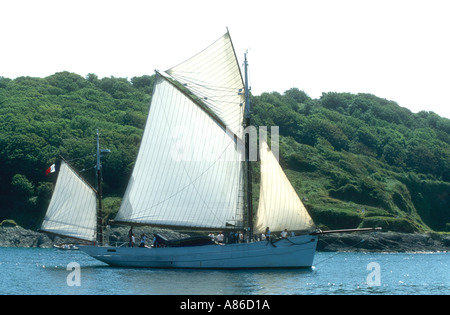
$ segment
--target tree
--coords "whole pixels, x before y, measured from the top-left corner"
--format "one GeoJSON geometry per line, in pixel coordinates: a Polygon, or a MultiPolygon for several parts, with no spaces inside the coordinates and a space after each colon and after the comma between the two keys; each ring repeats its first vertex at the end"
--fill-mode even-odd
{"type": "Polygon", "coordinates": [[[145,75],[144,76],[138,77],[133,77],[131,80],[132,85],[138,89],[146,93],[150,94],[152,93],[155,76],[151,76],[145,75]]]}
{"type": "Polygon", "coordinates": [[[319,137],[321,137],[328,141],[336,150],[347,149],[349,144],[349,140],[342,130],[333,123],[327,120],[314,116],[306,122],[303,129],[301,133],[301,138],[303,142],[312,145],[316,144],[319,137]]]}
{"type": "Polygon", "coordinates": [[[406,165],[405,163],[407,159],[407,154],[406,149],[404,144],[403,144],[399,141],[393,141],[384,146],[382,156],[386,162],[390,165],[396,166],[403,167],[406,165]]]}
{"type": "Polygon", "coordinates": [[[380,143],[378,137],[376,133],[376,129],[372,127],[362,127],[357,131],[356,136],[359,141],[371,149],[376,153],[378,152],[380,143]]]}
{"type": "Polygon", "coordinates": [[[65,93],[69,92],[73,92],[88,86],[88,82],[84,78],[77,74],[68,72],[69,71],[59,72],[45,78],[51,85],[56,87],[60,89],[65,93]]]}
{"type": "Polygon", "coordinates": [[[347,109],[348,106],[353,98],[351,94],[347,93],[342,93],[331,92],[327,93],[323,93],[320,99],[322,106],[329,109],[335,110],[339,112],[344,113],[347,109]]]}
{"type": "Polygon", "coordinates": [[[284,92],[284,95],[289,98],[293,100],[298,103],[305,103],[309,100],[311,99],[305,92],[300,90],[297,88],[292,88],[284,92]]]}
{"type": "Polygon", "coordinates": [[[17,194],[17,196],[27,200],[28,199],[32,196],[34,195],[34,186],[24,175],[20,174],[17,174],[13,176],[11,184],[13,191],[13,193],[17,194]]]}
{"type": "Polygon", "coordinates": [[[408,147],[408,163],[411,168],[418,172],[422,173],[426,173],[437,174],[438,168],[438,161],[435,154],[430,145],[422,141],[418,142],[412,141],[408,147]]]}

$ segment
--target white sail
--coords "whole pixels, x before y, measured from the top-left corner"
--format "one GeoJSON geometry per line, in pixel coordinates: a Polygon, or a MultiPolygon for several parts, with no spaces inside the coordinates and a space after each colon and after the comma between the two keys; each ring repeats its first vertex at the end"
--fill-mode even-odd
{"type": "Polygon", "coordinates": [[[170,76],[185,86],[205,103],[224,123],[229,129],[239,137],[243,136],[240,133],[243,120],[244,104],[244,88],[239,66],[237,62],[233,46],[228,32],[220,39],[198,54],[186,61],[166,71],[170,76]]]}
{"type": "Polygon", "coordinates": [[[96,208],[96,192],[75,172],[62,160],[58,177],[52,197],[40,230],[47,232],[78,239],[90,241],[95,241],[95,236],[97,223],[96,208]]]}
{"type": "MultiPolygon", "coordinates": [[[[148,117],[136,162],[120,208],[115,220],[118,224],[143,225],[213,230],[220,229],[244,229],[244,224],[243,157],[244,153],[243,136],[244,89],[241,76],[229,35],[226,34],[204,51],[178,66],[167,71],[167,76],[157,73],[148,117]]],[[[281,239],[271,245],[267,242],[246,242],[221,246],[207,243],[190,246],[173,246],[168,242],[164,248],[157,247],[139,250],[126,247],[83,246],[81,249],[93,257],[114,266],[173,268],[246,268],[312,267],[317,240],[317,235],[304,234],[281,239]]],[[[261,231],[268,225],[274,231],[283,229],[302,230],[311,226],[312,221],[273,155],[264,143],[262,158],[262,175],[260,207],[256,225],[261,231]]],[[[245,71],[247,78],[247,65],[245,61],[245,71]]]]}
{"type": "Polygon", "coordinates": [[[287,228],[290,231],[308,230],[312,228],[314,224],[309,214],[282,169],[278,162],[265,141],[261,138],[260,145],[261,173],[261,178],[260,195],[255,225],[255,231],[262,232],[268,227],[273,231],[282,231],[287,228]]]}
{"type": "Polygon", "coordinates": [[[238,227],[242,226],[242,159],[235,138],[226,133],[222,125],[213,119],[208,112],[161,75],[157,74],[156,81],[148,118],[135,166],[120,208],[114,221],[161,226],[224,229],[233,226],[238,227]]]}

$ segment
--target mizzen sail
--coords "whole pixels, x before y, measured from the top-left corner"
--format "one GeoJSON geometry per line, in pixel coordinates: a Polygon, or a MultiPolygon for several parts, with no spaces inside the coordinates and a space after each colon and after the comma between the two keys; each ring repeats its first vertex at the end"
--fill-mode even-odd
{"type": "Polygon", "coordinates": [[[54,191],[46,214],[41,227],[42,231],[72,238],[90,241],[95,241],[95,237],[97,225],[96,206],[97,199],[95,190],[89,185],[66,163],[62,160],[54,191]]]}

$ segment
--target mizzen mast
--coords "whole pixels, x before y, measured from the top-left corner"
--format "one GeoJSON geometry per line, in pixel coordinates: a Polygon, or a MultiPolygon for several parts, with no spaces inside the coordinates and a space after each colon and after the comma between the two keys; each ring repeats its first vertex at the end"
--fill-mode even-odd
{"type": "Polygon", "coordinates": [[[98,201],[97,216],[97,241],[100,246],[104,246],[103,227],[103,220],[102,197],[102,186],[101,153],[105,154],[110,153],[110,149],[100,149],[99,138],[99,131],[97,128],[96,139],[96,155],[97,161],[96,166],[97,188],[97,197],[98,201]]]}

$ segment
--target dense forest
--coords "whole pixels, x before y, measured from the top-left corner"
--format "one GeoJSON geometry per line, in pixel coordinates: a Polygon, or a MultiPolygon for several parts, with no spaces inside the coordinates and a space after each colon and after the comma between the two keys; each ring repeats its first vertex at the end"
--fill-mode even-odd
{"type": "MultiPolygon", "coordinates": [[[[379,226],[389,230],[409,232],[450,231],[450,120],[426,111],[415,114],[391,101],[369,94],[325,93],[318,99],[313,99],[296,87],[282,94],[275,92],[252,97],[253,124],[257,126],[280,126],[280,159],[282,166],[319,227],[328,228],[341,228],[379,226]]],[[[37,229],[49,202],[57,174],[45,175],[45,170],[62,156],[93,184],[95,177],[95,140],[96,128],[101,132],[101,147],[112,151],[103,159],[104,205],[109,219],[117,211],[134,163],[149,108],[154,76],[134,77],[130,79],[113,77],[100,79],[93,73],[84,77],[70,72],[61,72],[44,78],[22,77],[14,79],[0,77],[0,222],[10,218],[25,228],[37,229]]],[[[257,206],[258,178],[258,166],[254,165],[254,199],[257,206]]]]}

